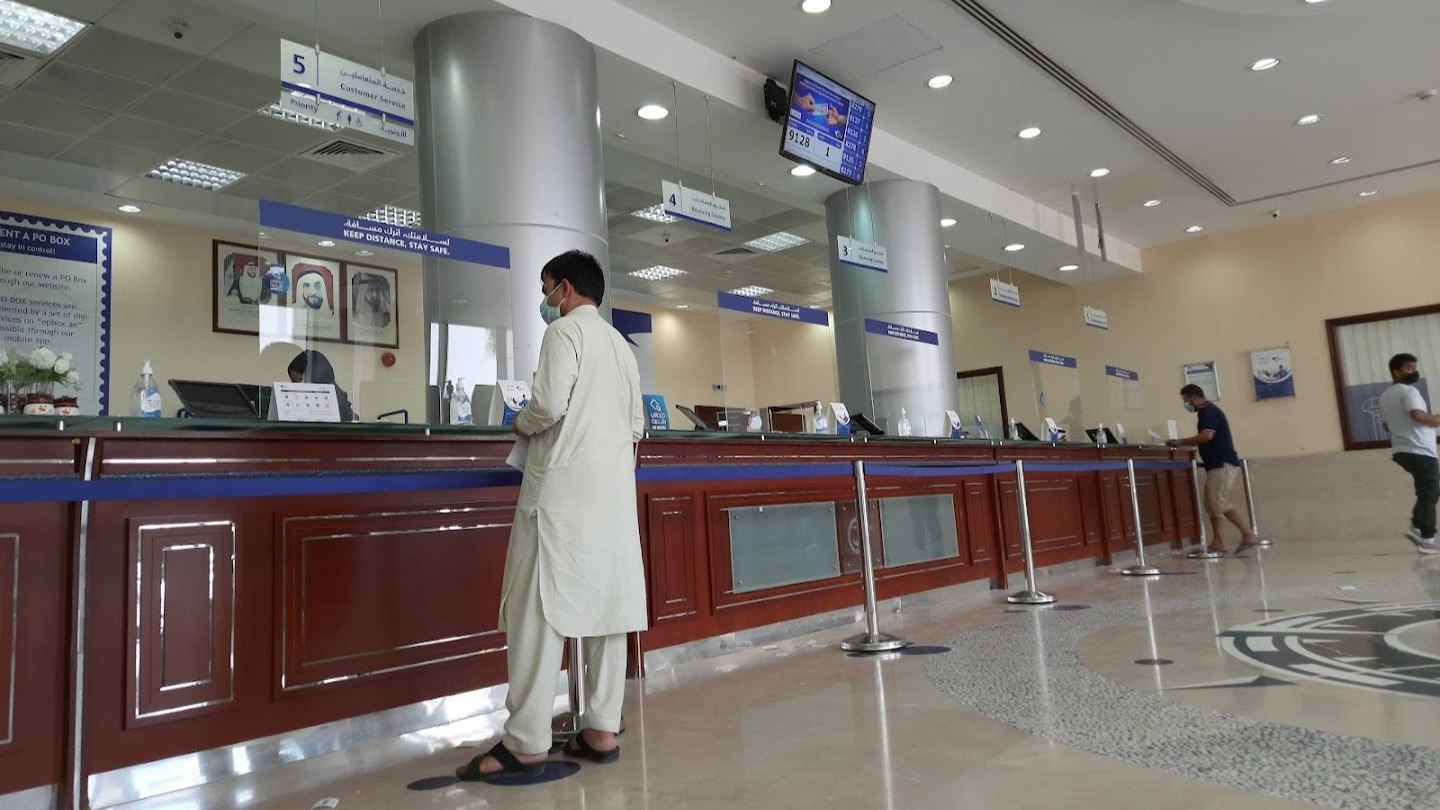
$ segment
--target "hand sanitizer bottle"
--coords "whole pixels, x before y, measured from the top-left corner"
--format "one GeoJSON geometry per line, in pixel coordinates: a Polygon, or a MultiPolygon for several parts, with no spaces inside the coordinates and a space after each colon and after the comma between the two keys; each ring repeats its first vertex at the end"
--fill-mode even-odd
{"type": "Polygon", "coordinates": [[[1107,436],[1105,424],[1100,422],[1097,433],[1097,444],[1104,447],[1107,443],[1107,436]]]}
{"type": "Polygon", "coordinates": [[[747,411],[747,432],[761,432],[763,427],[761,415],[758,411],[747,411]]]}
{"type": "Polygon", "coordinates": [[[131,393],[131,416],[143,418],[158,418],[162,416],[163,406],[161,394],[154,378],[152,364],[147,359],[143,366],[141,374],[131,393]]]}
{"type": "Polygon", "coordinates": [[[452,424],[473,425],[473,412],[470,398],[465,390],[465,378],[458,378],[452,392],[451,408],[452,424]]]}
{"type": "Polygon", "coordinates": [[[813,421],[814,431],[817,434],[827,434],[829,431],[828,421],[826,417],[821,403],[816,401],[814,409],[813,421]]]}
{"type": "Polygon", "coordinates": [[[1012,417],[1009,421],[1009,438],[1013,441],[1018,441],[1020,440],[1018,431],[1017,420],[1012,417]]]}
{"type": "Polygon", "coordinates": [[[912,435],[912,426],[907,414],[906,409],[902,407],[901,414],[897,424],[897,434],[902,437],[907,437],[912,435]]]}

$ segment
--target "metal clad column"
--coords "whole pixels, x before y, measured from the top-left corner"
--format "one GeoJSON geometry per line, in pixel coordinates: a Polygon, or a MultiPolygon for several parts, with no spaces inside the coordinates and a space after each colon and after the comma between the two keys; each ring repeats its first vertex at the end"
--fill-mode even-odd
{"type": "Polygon", "coordinates": [[[539,316],[541,267],[553,256],[576,247],[595,254],[607,271],[607,300],[603,312],[608,317],[608,255],[595,50],[584,38],[561,26],[515,13],[473,12],[439,19],[421,30],[415,41],[422,216],[428,230],[502,245],[511,249],[511,269],[503,272],[451,261],[426,259],[426,314],[428,322],[514,329],[509,364],[501,351],[500,378],[533,381],[544,325],[539,316]]]}
{"type": "Polygon", "coordinates": [[[893,434],[903,406],[917,435],[949,436],[949,425],[943,411],[956,408],[956,374],[948,286],[941,233],[938,190],[931,184],[906,179],[873,183],[833,194],[826,202],[831,275],[835,309],[837,365],[841,397],[851,410],[865,412],[893,434]],[[887,248],[888,274],[841,264],[835,241],[837,235],[880,244],[887,248]],[[867,338],[864,322],[867,317],[938,333],[939,347],[873,335],[867,338]]]}

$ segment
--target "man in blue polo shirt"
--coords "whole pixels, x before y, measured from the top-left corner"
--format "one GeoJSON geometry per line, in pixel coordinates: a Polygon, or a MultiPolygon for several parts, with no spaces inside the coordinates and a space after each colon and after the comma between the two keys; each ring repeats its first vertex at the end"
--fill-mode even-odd
{"type": "Polygon", "coordinates": [[[1227,519],[1241,531],[1242,542],[1235,552],[1237,555],[1256,545],[1258,538],[1242,520],[1238,511],[1229,498],[1240,476],[1240,464],[1227,418],[1218,405],[1208,401],[1203,390],[1196,384],[1185,385],[1180,394],[1187,410],[1198,414],[1197,434],[1191,438],[1172,440],[1166,443],[1171,447],[1198,447],[1201,464],[1206,470],[1204,490],[1206,511],[1211,521],[1210,547],[1217,552],[1225,552],[1221,533],[1222,518],[1227,519]]]}

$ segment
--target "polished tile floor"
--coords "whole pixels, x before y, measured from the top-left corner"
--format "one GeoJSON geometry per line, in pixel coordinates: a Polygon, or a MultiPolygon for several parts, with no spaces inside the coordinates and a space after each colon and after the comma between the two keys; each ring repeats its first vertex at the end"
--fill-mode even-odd
{"type": "Polygon", "coordinates": [[[338,808],[861,808],[1273,808],[1319,806],[1394,810],[1440,806],[1440,559],[1420,557],[1399,537],[1339,543],[1280,542],[1271,550],[1205,564],[1161,553],[1162,578],[1135,581],[1100,568],[1046,578],[1041,585],[1060,600],[1051,608],[1015,608],[998,595],[969,590],[940,605],[882,618],[882,627],[941,650],[883,658],[846,656],[834,644],[852,631],[833,631],[661,672],[630,688],[622,760],[615,765],[586,765],[576,776],[532,788],[444,783],[423,791],[406,786],[446,775],[476,752],[453,747],[475,729],[462,723],[128,806],[136,810],[206,807],[306,808],[322,798],[339,799],[338,808]]]}

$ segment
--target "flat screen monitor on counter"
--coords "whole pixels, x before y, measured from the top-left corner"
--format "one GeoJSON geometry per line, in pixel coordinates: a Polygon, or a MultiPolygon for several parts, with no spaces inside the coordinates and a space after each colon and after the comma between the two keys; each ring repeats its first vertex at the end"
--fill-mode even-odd
{"type": "Polygon", "coordinates": [[[789,109],[784,123],[780,155],[808,165],[829,176],[857,186],[864,181],[875,108],[874,103],[797,60],[793,66],[790,84],[789,109]]]}

